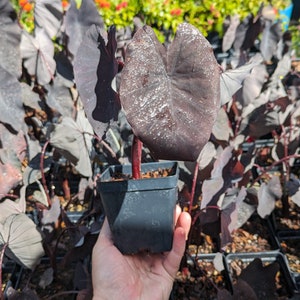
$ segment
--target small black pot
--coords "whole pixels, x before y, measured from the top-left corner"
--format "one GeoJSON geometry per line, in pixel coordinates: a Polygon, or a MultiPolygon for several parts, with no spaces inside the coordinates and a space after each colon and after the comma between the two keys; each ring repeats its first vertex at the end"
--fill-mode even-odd
{"type": "Polygon", "coordinates": [[[174,217],[178,191],[177,186],[178,176],[179,170],[176,162],[155,162],[142,164],[141,171],[143,173],[160,169],[170,169],[172,170],[167,177],[139,179],[134,179],[115,181],[111,180],[115,173],[132,174],[131,165],[121,165],[111,166],[103,172],[100,179],[97,183],[97,187],[101,197],[105,213],[107,217],[116,247],[124,254],[131,254],[146,250],[152,253],[157,253],[171,250],[172,246],[174,226],[174,217]]]}

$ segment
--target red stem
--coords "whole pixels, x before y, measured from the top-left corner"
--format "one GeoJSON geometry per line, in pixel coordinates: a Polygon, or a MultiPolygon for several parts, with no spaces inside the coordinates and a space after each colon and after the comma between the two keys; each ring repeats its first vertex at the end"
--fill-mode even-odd
{"type": "Polygon", "coordinates": [[[199,163],[197,160],[194,170],[194,174],[192,183],[192,187],[190,195],[189,210],[190,215],[191,215],[193,203],[195,192],[195,191],[197,180],[199,169],[199,163]]]}
{"type": "Polygon", "coordinates": [[[132,153],[131,151],[132,159],[132,173],[133,179],[140,179],[141,177],[141,163],[142,149],[143,143],[139,140],[137,136],[134,135],[133,139],[132,148],[132,153]]]}
{"type": "Polygon", "coordinates": [[[46,141],[42,149],[42,151],[40,161],[40,167],[42,179],[42,183],[46,194],[48,205],[50,208],[52,203],[49,195],[49,191],[48,190],[46,181],[44,171],[44,164],[45,152],[47,147],[49,143],[49,139],[48,141],[46,141]]]}
{"type": "Polygon", "coordinates": [[[252,182],[251,186],[255,186],[253,185],[260,180],[262,176],[271,170],[277,165],[283,163],[288,160],[292,158],[300,158],[300,156],[299,154],[295,154],[293,155],[289,155],[275,162],[268,167],[267,168],[263,168],[259,167],[263,170],[261,174],[252,182]]]}

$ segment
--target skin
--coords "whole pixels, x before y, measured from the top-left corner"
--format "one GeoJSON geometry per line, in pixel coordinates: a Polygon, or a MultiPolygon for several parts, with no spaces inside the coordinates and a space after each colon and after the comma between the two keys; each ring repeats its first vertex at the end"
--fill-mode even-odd
{"type": "Polygon", "coordinates": [[[125,300],[159,300],[168,299],[172,289],[174,279],[178,270],[185,248],[186,239],[190,230],[191,222],[190,215],[186,212],[181,212],[181,210],[177,205],[176,212],[176,226],[174,232],[173,246],[170,252],[157,254],[141,253],[133,255],[122,255],[113,243],[110,228],[106,219],[104,223],[93,251],[92,264],[92,274],[94,294],[93,300],[116,300],[120,299],[125,300]]]}

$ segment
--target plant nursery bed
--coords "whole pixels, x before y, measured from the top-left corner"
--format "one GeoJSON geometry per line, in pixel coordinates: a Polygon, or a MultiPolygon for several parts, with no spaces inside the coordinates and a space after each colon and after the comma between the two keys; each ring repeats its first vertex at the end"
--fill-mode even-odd
{"type": "Polygon", "coordinates": [[[244,253],[227,254],[226,259],[228,270],[233,286],[240,280],[246,281],[255,292],[258,299],[289,299],[298,293],[295,280],[291,275],[287,259],[280,251],[270,251],[268,252],[244,253]]]}
{"type": "Polygon", "coordinates": [[[215,257],[215,252],[210,254],[191,254],[188,259],[188,265],[178,272],[174,283],[172,292],[169,300],[186,299],[216,299],[219,289],[229,289],[229,282],[228,273],[224,270],[220,272],[216,269],[213,261],[215,257]]]}
{"type": "Polygon", "coordinates": [[[279,249],[278,243],[270,225],[267,220],[261,218],[255,213],[243,226],[235,231],[232,235],[232,243],[228,244],[225,249],[225,253],[248,252],[257,252],[274,250],[279,249]]]}

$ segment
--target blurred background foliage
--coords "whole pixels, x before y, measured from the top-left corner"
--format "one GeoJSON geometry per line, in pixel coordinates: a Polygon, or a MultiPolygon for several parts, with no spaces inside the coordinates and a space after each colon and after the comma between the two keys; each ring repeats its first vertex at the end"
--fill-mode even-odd
{"type": "MultiPolygon", "coordinates": [[[[272,5],[277,19],[282,21],[283,25],[287,30],[286,17],[286,13],[292,13],[288,9],[292,4],[291,0],[275,0],[271,2],[267,0],[235,0],[231,1],[219,0],[200,0],[196,1],[184,0],[130,0],[126,1],[118,0],[95,0],[95,3],[104,22],[107,27],[114,25],[119,29],[127,26],[134,27],[134,17],[139,17],[142,22],[152,27],[162,43],[166,38],[172,36],[176,30],[177,26],[184,21],[186,21],[197,27],[207,37],[209,33],[216,32],[221,38],[224,30],[224,20],[229,16],[238,15],[241,21],[250,14],[256,16],[260,10],[262,6],[272,5]]],[[[34,29],[33,18],[34,1],[28,0],[11,0],[14,7],[19,14],[22,26],[30,32],[34,29]]],[[[299,46],[299,27],[293,23],[292,29],[294,46],[299,46]]],[[[62,5],[64,9],[68,8],[69,0],[62,0],[62,5]]],[[[80,7],[82,0],[74,0],[80,7]]],[[[294,0],[295,3],[300,0],[294,0]]]]}

